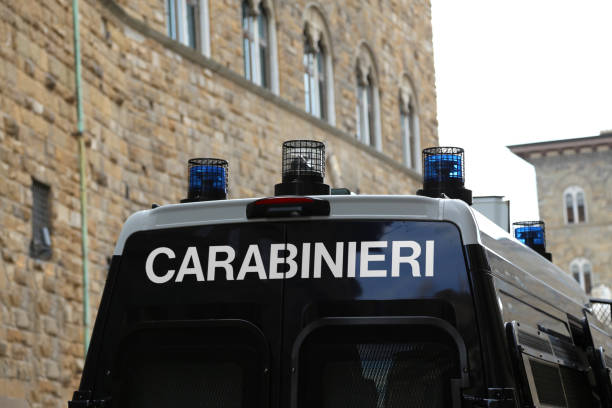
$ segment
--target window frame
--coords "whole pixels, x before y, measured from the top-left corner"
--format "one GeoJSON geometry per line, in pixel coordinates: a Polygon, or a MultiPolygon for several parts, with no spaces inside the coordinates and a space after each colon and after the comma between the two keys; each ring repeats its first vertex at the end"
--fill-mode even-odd
{"type": "Polygon", "coordinates": [[[241,5],[241,22],[244,78],[278,95],[279,91],[275,24],[274,11],[270,3],[263,0],[251,2],[247,0],[242,0],[241,5]]]}
{"type": "Polygon", "coordinates": [[[570,186],[564,190],[562,197],[562,203],[565,225],[582,224],[587,223],[589,218],[587,204],[586,195],[583,189],[578,186],[570,186]],[[581,198],[582,205],[578,206],[581,198]],[[583,209],[581,214],[580,207],[583,209]]]}
{"type": "Polygon", "coordinates": [[[201,53],[207,57],[210,57],[210,28],[208,0],[165,0],[165,6],[167,35],[172,39],[201,53]],[[193,25],[193,37],[189,32],[189,21],[188,6],[192,6],[194,9],[192,25],[193,25]]]}
{"type": "Polygon", "coordinates": [[[380,117],[380,91],[378,87],[378,77],[373,55],[365,42],[362,42],[357,60],[355,73],[356,79],[356,124],[355,135],[356,139],[378,151],[382,151],[382,137],[380,117]]]}
{"type": "Polygon", "coordinates": [[[400,131],[402,146],[402,162],[408,168],[418,173],[422,173],[421,162],[421,149],[418,102],[410,77],[404,73],[400,87],[399,100],[400,110],[400,131]]]}

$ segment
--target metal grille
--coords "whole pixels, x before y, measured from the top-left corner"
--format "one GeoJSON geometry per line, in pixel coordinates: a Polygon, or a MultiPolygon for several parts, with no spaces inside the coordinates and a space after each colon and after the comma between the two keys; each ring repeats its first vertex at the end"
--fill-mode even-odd
{"type": "MultiPolygon", "coordinates": [[[[422,407],[433,408],[450,406],[450,380],[458,371],[455,352],[445,345],[437,343],[398,343],[376,344],[369,343],[349,345],[337,354],[326,355],[323,365],[322,375],[319,379],[322,385],[320,405],[324,408],[357,408],[361,407],[378,408],[422,407]],[[347,359],[347,351],[352,350],[353,358],[347,359]]],[[[310,384],[309,391],[317,393],[317,385],[310,384]]]]}
{"type": "Polygon", "coordinates": [[[323,142],[308,140],[292,140],[283,143],[282,160],[282,178],[283,182],[289,182],[297,180],[299,178],[309,178],[311,181],[322,182],[325,175],[325,146],[323,142]]]}
{"type": "Polygon", "coordinates": [[[189,179],[188,200],[211,200],[226,199],[228,192],[228,180],[229,176],[228,161],[214,158],[194,158],[189,160],[188,165],[188,175],[189,179]]]}
{"type": "Polygon", "coordinates": [[[35,258],[42,259],[49,259],[51,256],[51,226],[50,195],[50,187],[43,183],[33,180],[31,189],[33,202],[32,209],[32,238],[30,246],[30,255],[35,258]]]}
{"type": "Polygon", "coordinates": [[[575,363],[579,363],[580,360],[573,344],[567,342],[559,339],[554,336],[549,336],[549,339],[552,345],[554,351],[554,355],[558,358],[570,362],[575,363]]]}
{"type": "Polygon", "coordinates": [[[591,299],[593,313],[598,320],[603,323],[609,327],[612,327],[612,300],[598,299],[591,299]]]}
{"type": "Polygon", "coordinates": [[[539,351],[548,353],[552,355],[552,350],[550,344],[544,339],[526,332],[522,330],[518,330],[518,340],[520,344],[534,349],[539,351]]]}
{"type": "Polygon", "coordinates": [[[558,407],[566,407],[566,403],[563,390],[560,373],[558,367],[546,364],[530,359],[530,365],[534,380],[538,398],[541,404],[546,404],[558,407]]]}

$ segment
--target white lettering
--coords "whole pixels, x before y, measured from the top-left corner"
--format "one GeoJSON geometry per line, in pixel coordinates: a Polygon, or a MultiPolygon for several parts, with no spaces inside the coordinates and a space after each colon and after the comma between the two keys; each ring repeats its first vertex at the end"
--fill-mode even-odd
{"type": "Polygon", "coordinates": [[[348,242],[347,266],[347,277],[353,278],[355,277],[356,251],[356,242],[348,242]]]}
{"type": "Polygon", "coordinates": [[[182,282],[185,275],[195,275],[198,282],[199,281],[204,281],[204,277],[201,266],[198,254],[196,247],[188,247],[188,248],[184,257],[177,276],[176,282],[182,282]],[[189,267],[190,262],[193,262],[193,267],[189,267]]]}
{"type": "Polygon", "coordinates": [[[392,241],[392,271],[391,276],[396,277],[400,277],[400,263],[408,263],[411,267],[413,277],[421,277],[419,263],[416,259],[421,255],[421,247],[416,241],[392,241]],[[401,248],[409,248],[413,250],[410,256],[401,256],[401,248]]]}
{"type": "Polygon", "coordinates": [[[426,264],[425,271],[426,269],[425,276],[428,277],[433,277],[434,275],[434,241],[432,240],[427,240],[426,243],[426,264]]]}
{"type": "Polygon", "coordinates": [[[153,283],[160,284],[168,282],[174,276],[175,270],[168,270],[165,275],[161,276],[156,275],[153,270],[153,266],[155,259],[157,255],[162,254],[166,255],[170,259],[175,259],[175,254],[170,248],[164,247],[159,247],[152,251],[147,258],[145,268],[147,276],[153,283]]]}
{"type": "Polygon", "coordinates": [[[303,279],[309,278],[310,254],[310,243],[303,243],[302,252],[302,261],[301,274],[301,278],[305,278],[303,279]]]}
{"type": "Polygon", "coordinates": [[[317,241],[314,248],[314,263],[313,278],[321,278],[321,262],[323,258],[335,278],[342,278],[343,256],[343,242],[336,242],[336,258],[334,261],[323,243],[317,241]]]}
{"type": "MultiPolygon", "coordinates": [[[[404,263],[410,265],[411,277],[434,277],[435,240],[425,240],[425,249],[416,241],[407,240],[403,241],[390,241],[335,242],[335,254],[322,242],[302,242],[300,248],[294,244],[276,243],[269,244],[269,270],[266,270],[258,244],[249,244],[243,259],[236,261],[236,251],[232,246],[226,245],[209,246],[206,274],[202,270],[197,246],[187,247],[179,269],[158,270],[154,270],[156,260],[159,255],[164,255],[170,259],[176,259],[175,251],[167,247],[159,247],[150,252],[145,261],[145,272],[150,281],[157,284],[165,283],[170,281],[183,282],[186,275],[194,275],[196,281],[214,281],[219,268],[227,281],[244,280],[247,273],[257,273],[259,280],[274,279],[290,279],[298,276],[303,279],[314,278],[321,278],[323,268],[327,267],[334,278],[377,277],[400,277],[404,263]],[[383,269],[371,269],[370,262],[381,262],[381,268],[390,263],[390,271],[383,269]],[[236,277],[234,262],[241,262],[236,277]],[[312,274],[310,269],[311,263],[311,246],[313,251],[312,274]],[[424,261],[418,261],[424,251],[424,261]],[[386,256],[392,257],[387,263],[386,256]],[[344,254],[346,246],[346,259],[344,254]]],[[[405,276],[409,270],[404,269],[405,276]]]]}
{"type": "Polygon", "coordinates": [[[249,245],[242,264],[237,277],[237,280],[244,280],[245,274],[251,272],[255,272],[258,274],[259,278],[263,280],[267,279],[261,255],[258,247],[255,243],[251,245],[249,245]],[[252,257],[254,260],[256,265],[250,265],[252,257]]]}
{"type": "Polygon", "coordinates": [[[297,272],[297,264],[294,259],[297,255],[297,247],[292,244],[282,244],[271,244],[269,279],[288,279],[295,276],[297,272]],[[278,266],[281,264],[289,264],[289,269],[287,272],[283,273],[278,272],[278,266]],[[285,257],[281,257],[279,254],[280,251],[287,251],[290,253],[285,257]]]}
{"type": "Polygon", "coordinates": [[[360,262],[360,277],[386,277],[387,271],[383,269],[381,270],[370,270],[368,263],[372,261],[384,261],[384,254],[369,254],[370,249],[375,248],[387,248],[387,241],[361,241],[360,262]]]}
{"type": "Polygon", "coordinates": [[[222,246],[210,246],[209,250],[207,272],[207,277],[208,281],[214,281],[215,277],[215,272],[216,268],[223,268],[226,273],[226,280],[234,280],[233,271],[233,267],[231,263],[235,258],[235,250],[229,246],[224,245],[222,246]],[[225,260],[217,260],[217,254],[224,253],[228,256],[225,260]]]}

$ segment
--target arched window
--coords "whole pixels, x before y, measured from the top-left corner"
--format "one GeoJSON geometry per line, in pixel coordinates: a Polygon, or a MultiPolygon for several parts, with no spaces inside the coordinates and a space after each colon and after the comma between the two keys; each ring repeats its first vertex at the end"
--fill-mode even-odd
{"type": "Polygon", "coordinates": [[[271,90],[275,93],[278,93],[278,77],[276,61],[275,27],[273,14],[271,10],[271,3],[260,0],[242,1],[242,32],[243,50],[244,72],[246,79],[271,90]]]}
{"type": "Polygon", "coordinates": [[[168,36],[177,41],[200,52],[206,56],[210,56],[210,35],[208,9],[208,0],[166,0],[166,19],[168,36]]]}
{"type": "Polygon", "coordinates": [[[575,258],[570,264],[570,271],[573,277],[581,286],[587,294],[591,292],[592,287],[593,283],[592,268],[591,263],[587,259],[583,258],[575,258]]]}
{"type": "Polygon", "coordinates": [[[419,125],[417,103],[417,99],[410,80],[407,76],[404,76],[400,88],[399,102],[400,106],[400,115],[401,135],[403,150],[403,159],[406,166],[416,171],[420,172],[420,144],[419,125]]]}
{"type": "Polygon", "coordinates": [[[357,104],[356,111],[357,123],[356,136],[362,143],[370,145],[378,150],[382,150],[380,126],[379,95],[377,73],[373,56],[369,48],[364,44],[362,44],[359,51],[356,70],[357,92],[357,104]]]}
{"type": "Polygon", "coordinates": [[[334,125],[335,123],[333,77],[333,68],[330,37],[328,27],[321,11],[315,5],[310,5],[305,12],[304,39],[304,54],[303,59],[304,71],[305,111],[334,125]]]}
{"type": "Polygon", "coordinates": [[[585,194],[581,188],[577,186],[573,186],[567,188],[564,192],[563,197],[565,218],[567,224],[580,223],[586,222],[587,216],[585,194]]]}

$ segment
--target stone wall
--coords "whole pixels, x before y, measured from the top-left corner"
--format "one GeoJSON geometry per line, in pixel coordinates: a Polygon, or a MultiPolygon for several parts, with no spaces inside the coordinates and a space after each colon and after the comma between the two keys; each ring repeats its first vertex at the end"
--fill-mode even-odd
{"type": "MultiPolygon", "coordinates": [[[[397,162],[401,157],[397,84],[403,71],[411,75],[419,98],[422,147],[438,144],[429,3],[416,0],[369,2],[356,0],[322,4],[333,33],[337,128],[304,113],[301,79],[301,13],[307,2],[276,1],[275,5],[278,35],[280,92],[277,96],[242,79],[238,1],[210,1],[212,61],[166,37],[163,0],[122,0],[117,4],[110,1],[80,0],[88,201],[92,321],[96,313],[115,240],[127,215],[155,203],[174,203],[186,195],[186,159],[198,156],[224,157],[230,161],[231,196],[235,198],[270,195],[279,179],[281,142],[295,137],[325,140],[328,146],[330,183],[364,193],[414,193],[420,177],[397,162]],[[381,153],[359,143],[352,136],[355,124],[355,54],[360,40],[366,40],[375,52],[380,76],[383,147],[381,153]]],[[[63,406],[77,387],[83,364],[82,294],[78,152],[76,123],[71,1],[65,0],[0,2],[0,394],[7,401],[27,401],[33,407],[63,406]],[[51,186],[52,256],[48,262],[31,258],[28,249],[31,238],[32,196],[31,187],[33,178],[51,186]]]]}
{"type": "Polygon", "coordinates": [[[549,152],[545,155],[538,154],[528,159],[536,168],[540,217],[546,222],[547,240],[547,250],[552,253],[554,263],[569,272],[570,262],[576,258],[586,258],[592,263],[594,285],[601,283],[612,287],[612,152],[606,145],[594,149],[585,147],[579,151],[569,150],[562,152],[549,152]],[[563,193],[569,186],[579,186],[584,190],[587,210],[587,223],[566,224],[565,219],[563,193]]]}

